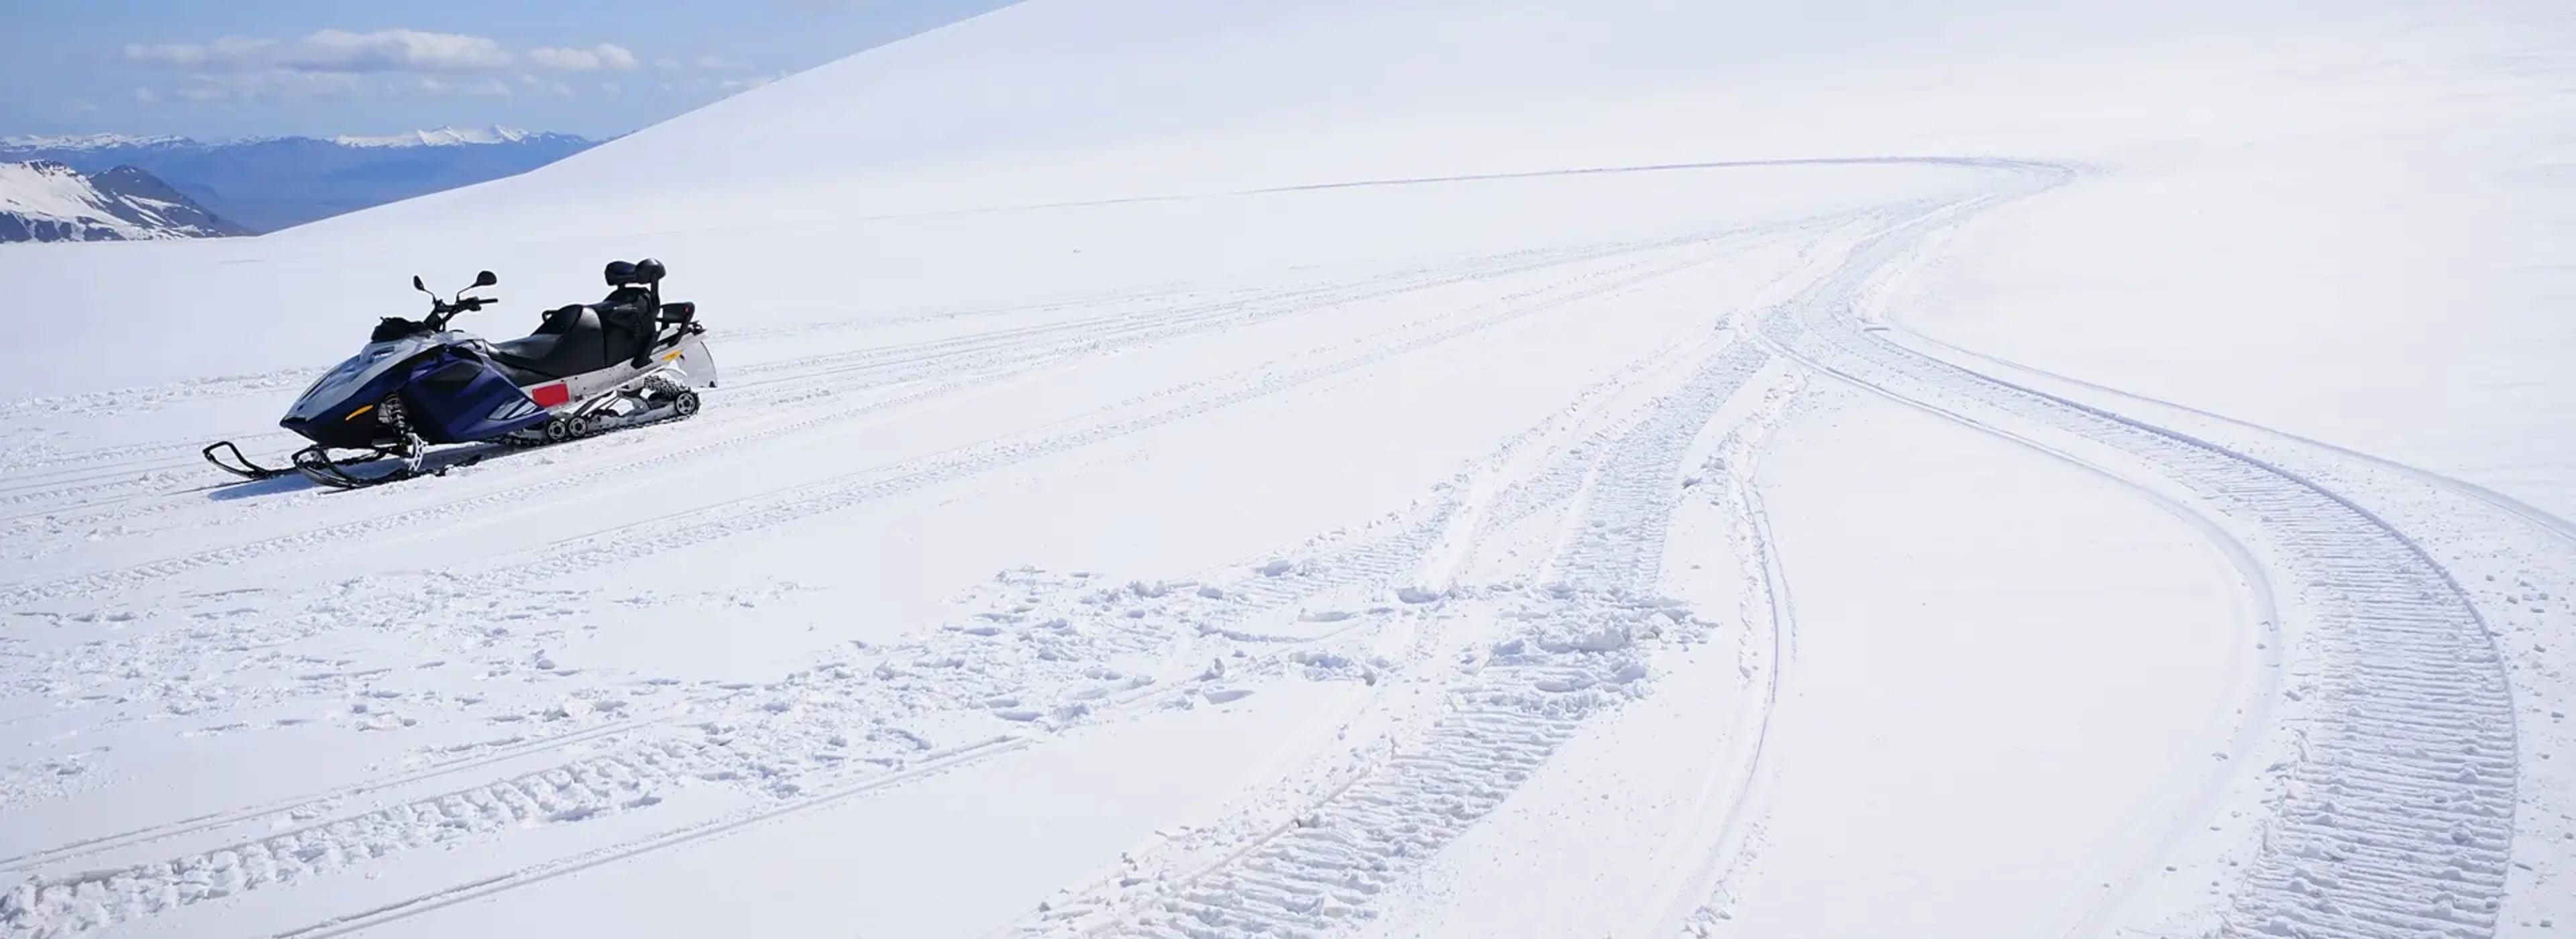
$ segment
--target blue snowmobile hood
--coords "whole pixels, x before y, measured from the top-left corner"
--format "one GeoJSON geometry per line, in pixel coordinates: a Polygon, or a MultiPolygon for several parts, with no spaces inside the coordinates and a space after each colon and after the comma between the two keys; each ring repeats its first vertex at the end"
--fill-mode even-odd
{"type": "Polygon", "coordinates": [[[341,419],[349,412],[377,401],[387,389],[372,389],[381,379],[420,354],[449,345],[479,343],[480,339],[468,333],[453,330],[434,334],[417,334],[369,344],[316,380],[291,407],[282,423],[288,426],[307,425],[326,418],[341,419]]]}

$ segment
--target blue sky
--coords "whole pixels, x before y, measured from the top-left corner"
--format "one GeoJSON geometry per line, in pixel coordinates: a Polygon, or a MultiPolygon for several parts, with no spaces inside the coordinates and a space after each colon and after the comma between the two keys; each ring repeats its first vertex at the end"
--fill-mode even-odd
{"type": "Polygon", "coordinates": [[[74,0],[10,4],[0,58],[0,135],[80,133],[177,134],[205,137],[387,133],[446,125],[501,125],[600,136],[633,130],[785,74],[1008,4],[1010,0],[643,0],[74,0]]]}

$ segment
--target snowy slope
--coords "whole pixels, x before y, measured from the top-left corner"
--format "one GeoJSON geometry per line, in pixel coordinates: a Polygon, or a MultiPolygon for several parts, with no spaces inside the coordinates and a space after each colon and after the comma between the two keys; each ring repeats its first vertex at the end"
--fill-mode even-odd
{"type": "Polygon", "coordinates": [[[0,164],[0,241],[79,241],[190,238],[241,234],[242,230],[209,213],[143,170],[124,165],[86,176],[60,163],[36,161],[0,164]]]}
{"type": "Polygon", "coordinates": [[[2551,420],[2576,400],[2552,326],[2576,285],[2537,253],[2572,236],[2570,27],[2552,4],[1873,4],[1034,0],[781,81],[530,173],[247,240],[0,252],[0,606],[0,927],[9,935],[1782,936],[2553,936],[2576,924],[2576,652],[2576,483],[2551,420]],[[647,255],[669,262],[671,296],[697,301],[726,378],[696,418],[548,448],[447,452],[443,475],[350,494],[216,476],[195,451],[219,433],[264,460],[292,449],[276,414],[378,316],[415,313],[410,273],[445,287],[493,267],[506,303],[458,322],[497,338],[595,290],[602,261],[647,255]]]}

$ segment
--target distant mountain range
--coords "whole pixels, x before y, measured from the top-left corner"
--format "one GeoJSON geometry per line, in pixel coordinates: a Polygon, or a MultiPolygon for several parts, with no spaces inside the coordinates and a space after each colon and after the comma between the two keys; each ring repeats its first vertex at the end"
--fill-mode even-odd
{"type": "Polygon", "coordinates": [[[248,232],[266,232],[393,201],[521,173],[595,146],[599,142],[568,134],[523,131],[504,127],[447,128],[384,136],[276,137],[207,142],[172,136],[138,137],[108,134],[65,137],[0,137],[0,161],[51,161],[91,175],[129,166],[157,178],[204,210],[248,232]]]}
{"type": "Polygon", "coordinates": [[[211,213],[148,172],[132,166],[120,166],[87,175],[58,161],[0,162],[0,242],[129,240],[244,235],[248,231],[211,213]]]}

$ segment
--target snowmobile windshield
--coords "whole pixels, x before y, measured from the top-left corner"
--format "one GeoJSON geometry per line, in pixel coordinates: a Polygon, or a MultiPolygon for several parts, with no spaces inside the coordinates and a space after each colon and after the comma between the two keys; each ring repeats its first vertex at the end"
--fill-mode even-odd
{"type": "Polygon", "coordinates": [[[360,389],[377,375],[430,345],[425,337],[414,335],[395,340],[372,343],[319,378],[301,395],[290,412],[291,416],[310,417],[337,404],[360,389]]]}

